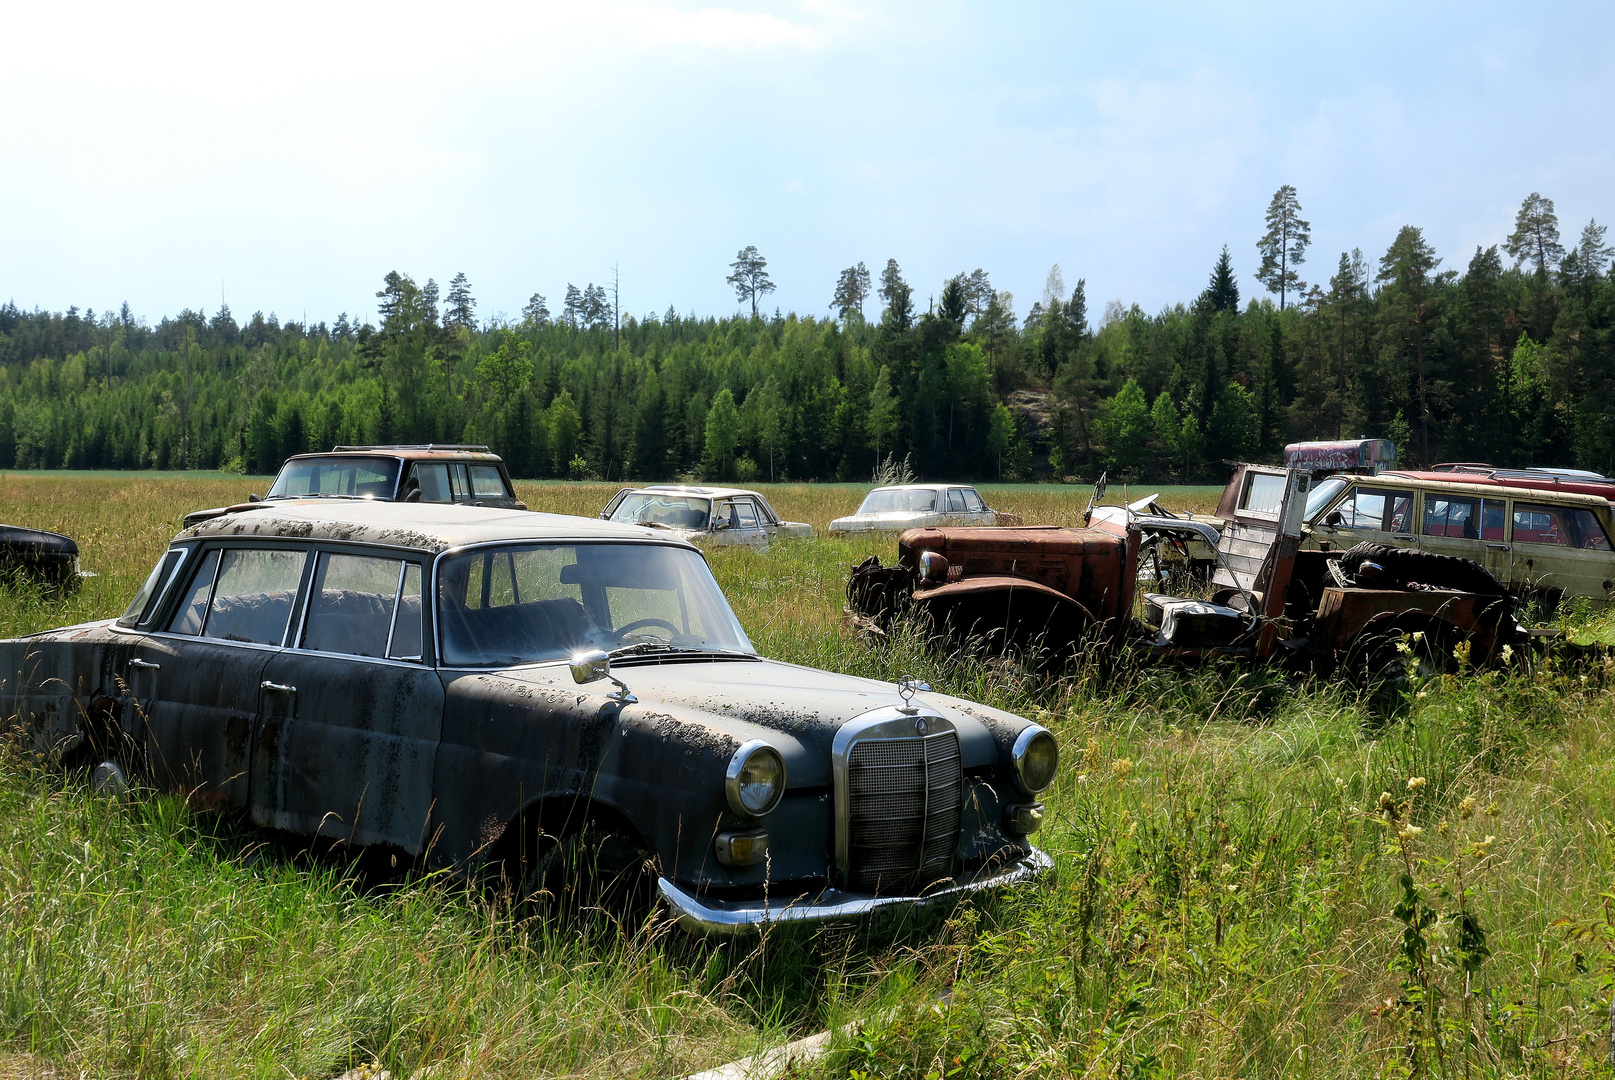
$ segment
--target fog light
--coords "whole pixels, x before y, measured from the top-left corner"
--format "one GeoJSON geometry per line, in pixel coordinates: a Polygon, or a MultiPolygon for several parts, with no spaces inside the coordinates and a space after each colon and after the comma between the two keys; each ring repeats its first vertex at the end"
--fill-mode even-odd
{"type": "Polygon", "coordinates": [[[723,866],[737,867],[750,866],[763,862],[768,851],[769,837],[766,830],[759,829],[721,833],[716,837],[716,857],[723,866]]]}
{"type": "Polygon", "coordinates": [[[1043,806],[1039,803],[1019,805],[1011,805],[1005,808],[1005,828],[1011,833],[1017,835],[1028,835],[1039,830],[1043,819],[1043,806]]]}

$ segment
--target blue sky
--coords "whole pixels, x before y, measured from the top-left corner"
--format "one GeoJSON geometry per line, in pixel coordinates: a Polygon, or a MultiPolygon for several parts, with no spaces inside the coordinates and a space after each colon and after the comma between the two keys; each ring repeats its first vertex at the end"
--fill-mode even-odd
{"type": "Polygon", "coordinates": [[[32,5],[9,12],[0,106],[9,122],[0,172],[0,295],[28,308],[130,304],[149,319],[226,299],[239,316],[257,309],[319,322],[346,311],[374,318],[374,294],[388,269],[442,282],[464,270],[484,316],[515,315],[535,290],[557,307],[567,283],[603,282],[620,263],[625,312],[732,313],[738,305],[723,279],[738,248],[758,245],[779,288],[769,306],[823,314],[839,269],[862,259],[875,274],[895,256],[923,304],[948,275],[982,266],[1025,314],[1057,262],[1069,284],[1084,276],[1094,314],[1111,298],[1152,310],[1198,293],[1222,244],[1228,243],[1248,298],[1264,210],[1277,186],[1295,184],[1315,239],[1303,276],[1323,281],[1352,246],[1377,259],[1402,224],[1420,225],[1450,267],[1507,235],[1522,197],[1535,190],[1554,199],[1568,240],[1592,217],[1615,220],[1615,6],[1607,4],[1179,3],[801,3],[708,5],[648,3],[32,5]]]}

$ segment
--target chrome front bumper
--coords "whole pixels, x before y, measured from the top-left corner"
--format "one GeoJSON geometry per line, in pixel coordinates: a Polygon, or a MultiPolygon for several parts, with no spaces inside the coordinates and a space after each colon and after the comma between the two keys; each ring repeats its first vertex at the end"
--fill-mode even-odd
{"type": "Polygon", "coordinates": [[[1003,870],[983,874],[961,883],[919,896],[879,897],[828,889],[814,897],[772,903],[763,900],[729,901],[697,899],[666,878],[658,878],[658,888],[663,901],[682,927],[698,933],[718,935],[754,932],[768,925],[856,919],[890,909],[915,909],[982,891],[1029,882],[1052,868],[1053,862],[1046,854],[1034,848],[1029,855],[1003,870]]]}

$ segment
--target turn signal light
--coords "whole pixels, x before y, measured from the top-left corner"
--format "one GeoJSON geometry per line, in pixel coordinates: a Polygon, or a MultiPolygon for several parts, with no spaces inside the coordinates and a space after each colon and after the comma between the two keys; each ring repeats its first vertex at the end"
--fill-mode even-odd
{"type": "Polygon", "coordinates": [[[759,828],[749,830],[720,833],[716,839],[716,856],[721,865],[732,867],[740,867],[756,865],[763,862],[768,852],[769,838],[766,830],[759,828]]]}

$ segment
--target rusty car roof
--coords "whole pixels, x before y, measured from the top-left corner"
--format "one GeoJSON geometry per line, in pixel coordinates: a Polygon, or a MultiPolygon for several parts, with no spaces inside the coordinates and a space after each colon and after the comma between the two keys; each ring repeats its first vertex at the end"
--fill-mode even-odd
{"type": "Polygon", "coordinates": [[[457,504],[405,503],[365,499],[292,499],[258,504],[198,523],[179,534],[178,539],[227,538],[252,536],[368,543],[437,552],[474,543],[538,540],[655,540],[667,543],[671,538],[655,530],[583,517],[457,504]]]}
{"type": "Polygon", "coordinates": [[[352,448],[322,452],[312,452],[293,455],[284,460],[291,461],[318,458],[368,458],[383,457],[410,461],[433,460],[502,463],[504,459],[490,451],[479,451],[442,448],[377,446],[372,448],[352,448]]]}

